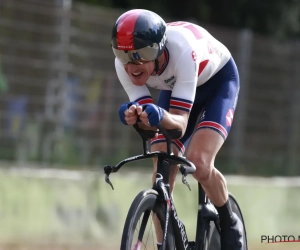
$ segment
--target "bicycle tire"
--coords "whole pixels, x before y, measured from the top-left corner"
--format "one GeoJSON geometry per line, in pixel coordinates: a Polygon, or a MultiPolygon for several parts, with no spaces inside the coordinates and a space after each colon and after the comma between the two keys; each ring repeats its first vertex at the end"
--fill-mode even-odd
{"type": "MultiPolygon", "coordinates": [[[[123,230],[120,250],[133,250],[133,236],[137,223],[142,215],[147,211],[151,211],[156,214],[159,221],[163,230],[165,226],[165,203],[159,197],[158,193],[152,189],[142,191],[136,196],[131,205],[127,215],[123,230]]],[[[167,243],[167,250],[175,250],[175,243],[174,236],[172,228],[171,220],[170,219],[168,224],[167,243]]]]}
{"type": "MultiPolygon", "coordinates": [[[[206,239],[207,241],[205,245],[206,246],[205,250],[220,250],[221,248],[220,236],[218,231],[217,230],[213,221],[211,221],[210,224],[209,230],[210,231],[206,232],[207,236],[206,239]]],[[[244,245],[243,250],[248,250],[247,235],[243,216],[239,205],[235,197],[230,193],[229,194],[229,198],[233,213],[234,211],[243,223],[243,231],[244,229],[243,236],[243,241],[244,245]]]]}

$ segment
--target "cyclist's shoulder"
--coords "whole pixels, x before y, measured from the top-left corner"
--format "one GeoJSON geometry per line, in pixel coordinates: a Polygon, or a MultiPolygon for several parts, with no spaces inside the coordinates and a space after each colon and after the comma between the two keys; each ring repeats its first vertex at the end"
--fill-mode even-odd
{"type": "Polygon", "coordinates": [[[177,60],[185,53],[187,53],[189,57],[191,51],[195,51],[198,56],[206,52],[208,45],[215,47],[225,46],[221,43],[204,28],[196,24],[188,22],[179,22],[167,23],[167,41],[166,46],[169,50],[171,55],[177,60]]]}
{"type": "Polygon", "coordinates": [[[167,23],[167,43],[169,46],[173,46],[180,50],[180,48],[184,49],[190,47],[197,49],[202,49],[200,48],[207,47],[208,42],[215,46],[221,46],[225,47],[223,43],[214,35],[205,28],[197,24],[189,22],[178,21],[176,22],[167,23]]]}
{"type": "Polygon", "coordinates": [[[200,41],[204,39],[210,39],[213,37],[211,33],[208,30],[201,26],[197,24],[189,22],[182,21],[179,21],[175,22],[167,23],[166,34],[167,32],[167,37],[168,41],[181,43],[182,42],[193,43],[196,41],[200,41]]]}
{"type": "Polygon", "coordinates": [[[175,23],[167,26],[166,34],[167,36],[167,41],[166,46],[172,50],[173,46],[177,53],[186,50],[186,48],[193,47],[196,41],[193,35],[188,29],[184,28],[186,26],[182,25],[178,25],[182,23],[185,24],[185,22],[175,22],[175,23]],[[180,23],[177,25],[175,24],[180,23]]]}

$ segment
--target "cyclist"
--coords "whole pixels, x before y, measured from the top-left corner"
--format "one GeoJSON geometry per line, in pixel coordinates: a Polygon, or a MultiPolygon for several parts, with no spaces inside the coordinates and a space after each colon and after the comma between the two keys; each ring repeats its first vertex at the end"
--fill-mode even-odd
{"type": "MultiPolygon", "coordinates": [[[[152,11],[141,9],[133,9],[122,14],[117,20],[113,28],[111,44],[115,59],[115,67],[118,78],[129,98],[129,102],[122,104],[119,110],[120,120],[126,125],[132,125],[138,122],[139,126],[145,129],[154,129],[160,122],[167,129],[179,129],[183,132],[181,138],[173,141],[173,149],[175,154],[181,155],[185,153],[187,158],[194,163],[197,169],[193,176],[203,187],[208,197],[215,205],[220,217],[222,250],[241,250],[243,226],[241,221],[233,211],[229,204],[227,186],[225,178],[214,166],[215,157],[229,134],[238,98],[239,88],[239,79],[238,70],[229,50],[206,30],[198,25],[187,22],[175,22],[166,24],[162,18],[152,11]],[[148,87],[161,90],[155,105],[148,87]]],[[[166,150],[163,136],[159,133],[151,142],[151,150],[166,150]]],[[[154,219],[156,229],[158,249],[162,240],[162,232],[158,221],[154,219]]],[[[170,177],[171,192],[175,184],[175,179],[178,168],[175,169],[170,177]]],[[[156,160],[154,160],[154,167],[153,182],[156,176],[156,160]]]]}

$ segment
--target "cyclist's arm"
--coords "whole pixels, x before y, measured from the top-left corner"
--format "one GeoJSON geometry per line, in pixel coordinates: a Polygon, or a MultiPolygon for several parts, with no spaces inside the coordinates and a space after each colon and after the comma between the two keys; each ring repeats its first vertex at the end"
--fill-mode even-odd
{"type": "MultiPolygon", "coordinates": [[[[182,135],[185,133],[191,109],[192,109],[196,91],[198,76],[198,67],[200,58],[194,60],[192,53],[192,48],[188,48],[180,57],[177,61],[177,64],[175,69],[176,75],[176,82],[172,91],[170,102],[170,107],[169,112],[165,111],[164,117],[161,123],[168,129],[179,129],[182,131],[182,135]]],[[[200,55],[197,56],[200,57],[200,55]]]]}
{"type": "Polygon", "coordinates": [[[189,116],[189,112],[187,112],[179,110],[174,109],[170,109],[169,112],[165,111],[164,117],[162,121],[162,125],[167,129],[178,129],[182,131],[182,135],[184,134],[187,126],[189,116]]]}

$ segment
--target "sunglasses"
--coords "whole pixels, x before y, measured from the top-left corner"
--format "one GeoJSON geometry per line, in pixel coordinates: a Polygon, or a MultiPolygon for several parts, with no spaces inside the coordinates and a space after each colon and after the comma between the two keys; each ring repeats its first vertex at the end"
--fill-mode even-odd
{"type": "Polygon", "coordinates": [[[152,61],[156,59],[159,51],[159,45],[157,44],[153,44],[152,46],[148,46],[140,49],[134,50],[118,50],[112,47],[113,52],[117,59],[123,64],[131,63],[138,64],[143,64],[147,62],[152,61]]]}

